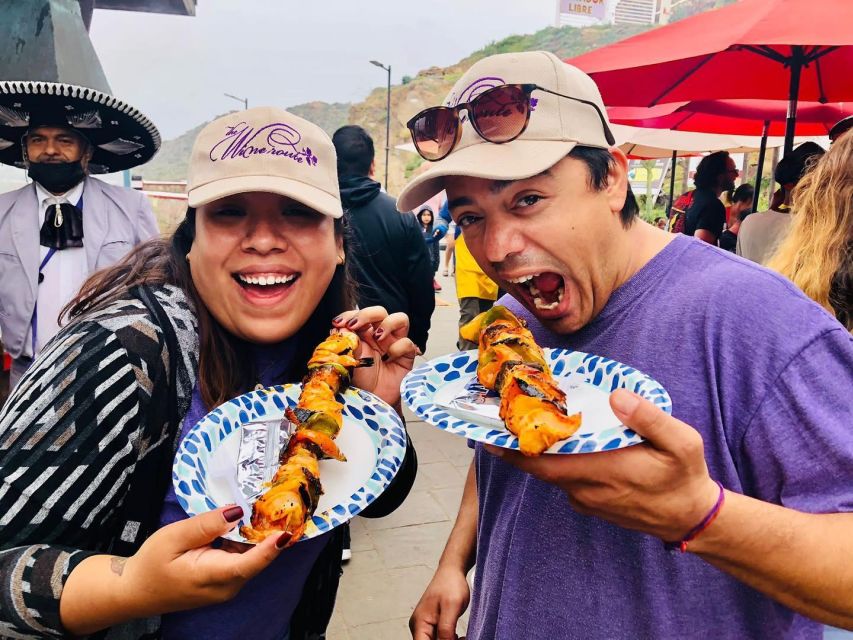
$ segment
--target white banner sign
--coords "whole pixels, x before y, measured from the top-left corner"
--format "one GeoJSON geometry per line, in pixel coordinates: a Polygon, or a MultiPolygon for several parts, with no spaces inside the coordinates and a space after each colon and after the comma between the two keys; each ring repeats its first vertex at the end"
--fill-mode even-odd
{"type": "Polygon", "coordinates": [[[560,0],[560,13],[564,14],[582,16],[603,20],[605,17],[608,0],[560,0]]]}

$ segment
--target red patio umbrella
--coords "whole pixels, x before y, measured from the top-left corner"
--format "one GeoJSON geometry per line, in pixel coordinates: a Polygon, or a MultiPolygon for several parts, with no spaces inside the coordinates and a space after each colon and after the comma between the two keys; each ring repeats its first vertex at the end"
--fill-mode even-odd
{"type": "MultiPolygon", "coordinates": [[[[647,108],[639,107],[608,107],[608,117],[611,122],[636,127],[734,135],[762,135],[762,140],[759,153],[753,208],[757,208],[760,192],[760,178],[762,174],[768,135],[784,135],[786,126],[787,103],[783,101],[767,100],[699,100],[691,102],[659,105],[647,108]]],[[[833,124],[853,111],[853,105],[842,103],[823,104],[814,102],[799,102],[795,132],[796,136],[826,136],[833,124]]]]}
{"type": "Polygon", "coordinates": [[[665,103],[713,99],[763,99],[787,101],[785,152],[792,148],[798,100],[824,103],[853,101],[853,4],[853,0],[742,0],[732,5],[700,14],[601,48],[567,61],[591,75],[600,88],[605,104],[648,107],[665,103]]]}
{"type": "MultiPolygon", "coordinates": [[[[637,127],[735,135],[762,136],[781,136],[785,134],[787,110],[787,102],[775,100],[699,100],[690,102],[658,105],[653,107],[609,107],[607,111],[610,122],[637,127]]],[[[796,136],[826,136],[833,125],[844,117],[853,113],[853,103],[837,103],[823,104],[815,102],[799,102],[795,132],[796,136]]]]}

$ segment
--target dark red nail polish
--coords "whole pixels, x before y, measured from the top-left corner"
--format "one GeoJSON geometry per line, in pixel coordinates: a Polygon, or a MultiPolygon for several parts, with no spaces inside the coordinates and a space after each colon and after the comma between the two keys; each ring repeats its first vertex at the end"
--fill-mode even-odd
{"type": "Polygon", "coordinates": [[[238,521],[243,515],[243,509],[239,506],[233,506],[228,508],[223,511],[223,516],[227,522],[232,523],[238,521]]]}
{"type": "Polygon", "coordinates": [[[377,337],[379,337],[384,334],[384,330],[380,328],[374,332],[374,336],[377,337]]]}
{"type": "Polygon", "coordinates": [[[358,321],[358,319],[357,317],[353,317],[347,324],[347,326],[352,327],[356,325],[358,321]]]}
{"type": "Polygon", "coordinates": [[[335,318],[332,320],[333,324],[337,324],[340,323],[343,317],[344,316],[339,316],[335,318]]]}
{"type": "Polygon", "coordinates": [[[381,356],[381,360],[384,362],[388,360],[389,356],[387,353],[381,356]]]}
{"type": "Polygon", "coordinates": [[[288,533],[281,534],[276,542],[276,546],[279,550],[285,548],[292,538],[292,534],[288,533]]]}

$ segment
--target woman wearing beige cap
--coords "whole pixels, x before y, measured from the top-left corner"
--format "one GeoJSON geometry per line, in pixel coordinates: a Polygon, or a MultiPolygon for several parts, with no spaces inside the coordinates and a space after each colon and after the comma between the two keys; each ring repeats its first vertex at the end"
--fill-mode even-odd
{"type": "MultiPolygon", "coordinates": [[[[177,503],[170,477],[175,450],[191,426],[218,404],[260,385],[299,381],[311,352],[333,326],[349,328],[362,338],[361,357],[375,357],[375,367],[358,370],[353,383],[398,407],[400,379],[410,370],[418,348],[407,338],[408,318],[376,307],[352,311],[334,149],[328,136],[314,125],[277,108],[258,108],[222,117],[204,128],[195,142],[189,170],[188,213],[172,237],[144,244],[119,264],[92,277],[67,309],[70,321],[34,363],[0,413],[0,636],[27,637],[97,634],[101,637],[298,639],[321,636],[330,617],[339,575],[341,544],[337,530],[280,551],[275,535],[241,554],[227,551],[214,543],[242,517],[241,507],[226,507],[189,519],[177,503]]],[[[415,478],[416,460],[410,443],[402,467],[387,491],[361,515],[381,517],[400,505],[415,478]]]]}

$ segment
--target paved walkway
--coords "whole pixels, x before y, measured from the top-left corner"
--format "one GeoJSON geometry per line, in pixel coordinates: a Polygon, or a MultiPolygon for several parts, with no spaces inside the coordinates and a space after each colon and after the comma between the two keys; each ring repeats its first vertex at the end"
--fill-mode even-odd
{"type": "MultiPolygon", "coordinates": [[[[409,638],[408,619],[433,574],[456,515],[472,454],[465,441],[415,419],[407,411],[407,426],[418,453],[419,467],[417,480],[406,502],[389,517],[374,520],[356,517],[351,526],[353,558],[346,564],[337,598],[336,610],[329,629],[328,640],[402,640],[409,638]]],[[[457,333],[458,311],[452,279],[438,276],[444,290],[436,295],[448,305],[438,304],[434,313],[426,355],[427,359],[454,351],[457,333]]],[[[465,616],[459,630],[464,631],[465,616]]]]}

